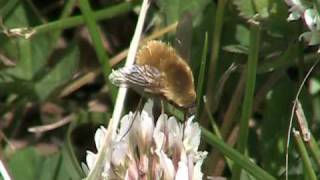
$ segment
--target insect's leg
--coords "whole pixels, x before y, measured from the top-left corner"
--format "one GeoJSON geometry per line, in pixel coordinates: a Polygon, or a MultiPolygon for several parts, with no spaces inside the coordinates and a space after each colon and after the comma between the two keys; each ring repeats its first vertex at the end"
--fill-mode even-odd
{"type": "Polygon", "coordinates": [[[138,106],[134,113],[133,118],[130,125],[127,130],[124,134],[120,139],[121,140],[128,134],[133,125],[137,115],[139,112],[142,106],[142,98],[140,98],[139,101],[138,106]]]}

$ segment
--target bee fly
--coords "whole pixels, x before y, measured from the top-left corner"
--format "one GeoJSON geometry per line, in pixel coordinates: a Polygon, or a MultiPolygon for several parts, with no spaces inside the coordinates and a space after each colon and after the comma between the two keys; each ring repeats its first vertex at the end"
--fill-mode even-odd
{"type": "Polygon", "coordinates": [[[110,74],[109,78],[114,85],[121,86],[125,86],[130,87],[139,92],[145,92],[152,95],[159,95],[174,105],[181,108],[186,109],[193,106],[196,98],[193,75],[189,66],[185,60],[177,54],[176,50],[170,46],[160,41],[153,40],[147,42],[137,53],[136,60],[136,64],[115,70],[110,74]]]}

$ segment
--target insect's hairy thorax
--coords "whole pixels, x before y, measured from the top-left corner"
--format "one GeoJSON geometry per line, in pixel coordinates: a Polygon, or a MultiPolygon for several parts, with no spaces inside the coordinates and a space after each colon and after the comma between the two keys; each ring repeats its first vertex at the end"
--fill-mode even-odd
{"type": "Polygon", "coordinates": [[[173,48],[169,46],[164,43],[157,41],[150,41],[144,47],[140,49],[137,55],[137,65],[149,65],[154,67],[158,69],[163,75],[164,81],[163,90],[162,88],[163,95],[171,101],[175,102],[179,106],[186,106],[191,104],[195,101],[196,95],[194,89],[194,82],[192,72],[187,63],[177,54],[173,48]]]}

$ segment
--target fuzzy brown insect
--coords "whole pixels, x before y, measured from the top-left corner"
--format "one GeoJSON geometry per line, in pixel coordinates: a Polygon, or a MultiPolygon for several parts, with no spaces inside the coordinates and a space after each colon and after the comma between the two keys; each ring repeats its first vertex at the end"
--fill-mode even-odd
{"type": "Polygon", "coordinates": [[[192,71],[186,61],[178,55],[175,49],[168,45],[160,41],[152,40],[143,45],[136,55],[136,64],[118,69],[118,70],[113,71],[109,77],[112,83],[119,86],[124,85],[131,87],[139,92],[142,90],[145,92],[156,95],[160,95],[176,106],[183,108],[191,107],[195,103],[196,96],[192,71]]]}

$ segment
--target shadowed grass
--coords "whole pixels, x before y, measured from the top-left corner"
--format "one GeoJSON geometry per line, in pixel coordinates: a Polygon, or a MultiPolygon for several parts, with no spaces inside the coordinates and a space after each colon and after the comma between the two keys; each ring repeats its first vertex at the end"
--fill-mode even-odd
{"type": "MultiPolygon", "coordinates": [[[[83,14],[84,21],[86,22],[88,30],[90,34],[92,41],[94,47],[99,61],[102,66],[102,72],[103,70],[105,76],[108,77],[111,72],[111,67],[108,61],[110,59],[109,58],[104,48],[101,36],[100,35],[99,28],[97,24],[95,19],[94,14],[92,11],[89,3],[88,0],[79,0],[79,2],[80,8],[83,14]]],[[[117,92],[116,88],[109,81],[107,77],[108,87],[109,87],[112,101],[115,103],[117,92]]]]}
{"type": "MultiPolygon", "coordinates": [[[[243,106],[241,116],[239,136],[237,147],[237,150],[244,155],[247,147],[248,140],[249,122],[249,118],[251,117],[253,101],[255,87],[256,75],[258,59],[259,52],[260,36],[260,29],[259,24],[256,24],[252,23],[250,27],[250,48],[247,67],[247,73],[245,93],[243,104],[243,106]]],[[[240,167],[236,165],[233,170],[233,179],[240,179],[241,175],[241,169],[240,167]]]]}
{"type": "Polygon", "coordinates": [[[229,158],[236,164],[244,169],[252,175],[258,179],[263,180],[275,180],[275,178],[271,175],[255,164],[247,157],[241,154],[228,145],[226,144],[216,136],[204,128],[202,128],[202,134],[206,142],[208,142],[208,143],[216,148],[227,157],[229,158]]]}

